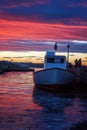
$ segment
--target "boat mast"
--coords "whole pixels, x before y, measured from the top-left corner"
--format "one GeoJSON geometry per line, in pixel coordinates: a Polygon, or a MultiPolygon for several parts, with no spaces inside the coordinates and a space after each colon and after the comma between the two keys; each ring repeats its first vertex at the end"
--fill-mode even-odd
{"type": "Polygon", "coordinates": [[[67,45],[67,64],[69,61],[69,51],[70,45],[67,45]]]}
{"type": "Polygon", "coordinates": [[[54,46],[55,53],[57,50],[57,41],[54,46]]]}

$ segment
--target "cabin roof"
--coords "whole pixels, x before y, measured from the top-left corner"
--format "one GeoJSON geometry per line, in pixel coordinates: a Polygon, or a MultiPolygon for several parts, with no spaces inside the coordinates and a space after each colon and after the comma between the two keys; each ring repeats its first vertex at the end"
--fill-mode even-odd
{"type": "Polygon", "coordinates": [[[64,55],[56,55],[54,51],[50,52],[46,52],[45,58],[46,57],[50,57],[55,58],[53,57],[60,58],[66,58],[66,56],[64,55]]]}
{"type": "Polygon", "coordinates": [[[62,58],[66,59],[66,56],[60,55],[46,55],[45,58],[62,58]]]}

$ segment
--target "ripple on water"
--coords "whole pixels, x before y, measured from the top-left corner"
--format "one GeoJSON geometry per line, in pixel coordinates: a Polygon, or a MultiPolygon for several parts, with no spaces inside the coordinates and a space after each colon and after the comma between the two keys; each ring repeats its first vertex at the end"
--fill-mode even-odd
{"type": "Polygon", "coordinates": [[[17,130],[30,130],[28,129],[37,130],[66,130],[70,130],[70,128],[74,128],[76,124],[86,121],[87,121],[87,99],[83,98],[82,98],[79,96],[78,95],[70,96],[70,94],[65,96],[64,94],[58,94],[50,93],[45,91],[39,90],[34,88],[33,82],[32,73],[26,72],[27,73],[22,72],[20,73],[11,72],[3,75],[0,75],[0,130],[10,130],[8,129],[17,130]]]}

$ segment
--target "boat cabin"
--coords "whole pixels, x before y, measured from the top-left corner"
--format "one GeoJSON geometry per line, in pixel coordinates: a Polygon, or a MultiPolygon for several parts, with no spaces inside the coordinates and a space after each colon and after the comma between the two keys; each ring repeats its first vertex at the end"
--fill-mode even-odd
{"type": "Polygon", "coordinates": [[[66,56],[61,56],[63,55],[59,56],[61,55],[55,55],[55,52],[47,52],[45,56],[44,67],[46,69],[53,68],[57,68],[66,69],[66,64],[67,66],[66,60],[66,56]]]}

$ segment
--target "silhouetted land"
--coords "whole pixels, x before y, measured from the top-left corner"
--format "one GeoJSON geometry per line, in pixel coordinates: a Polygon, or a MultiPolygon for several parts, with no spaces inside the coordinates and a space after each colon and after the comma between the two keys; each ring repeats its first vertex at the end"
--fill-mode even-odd
{"type": "Polygon", "coordinates": [[[3,72],[18,71],[34,71],[34,68],[31,67],[29,63],[24,63],[16,62],[4,61],[0,61],[0,70],[1,74],[3,72]]]}

